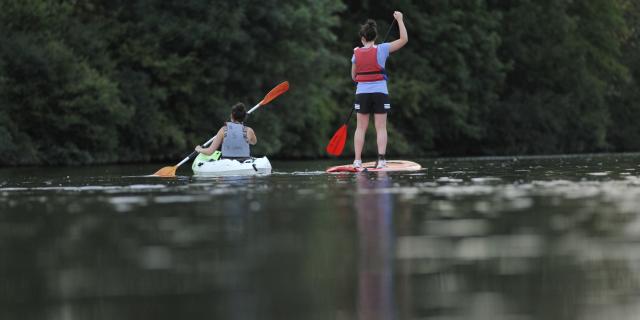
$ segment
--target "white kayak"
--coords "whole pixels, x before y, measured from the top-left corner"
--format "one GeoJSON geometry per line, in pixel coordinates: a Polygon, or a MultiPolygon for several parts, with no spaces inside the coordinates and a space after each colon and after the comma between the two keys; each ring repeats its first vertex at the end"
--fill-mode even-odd
{"type": "Polygon", "coordinates": [[[199,154],[194,161],[192,165],[192,169],[195,175],[202,176],[218,176],[241,175],[261,175],[270,174],[272,167],[267,157],[256,158],[252,158],[242,161],[226,159],[214,160],[212,158],[202,154],[199,154]]]}

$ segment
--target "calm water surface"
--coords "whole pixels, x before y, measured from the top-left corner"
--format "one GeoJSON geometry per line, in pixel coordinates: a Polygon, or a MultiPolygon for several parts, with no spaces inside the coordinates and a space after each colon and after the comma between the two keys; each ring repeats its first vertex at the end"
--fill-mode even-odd
{"type": "Polygon", "coordinates": [[[427,159],[418,161],[428,169],[412,173],[324,174],[323,169],[337,162],[273,162],[275,173],[269,176],[196,179],[183,167],[175,179],[140,177],[156,171],[159,166],[0,169],[0,319],[348,319],[638,319],[640,304],[640,155],[604,155],[596,156],[474,159],[427,159]]]}

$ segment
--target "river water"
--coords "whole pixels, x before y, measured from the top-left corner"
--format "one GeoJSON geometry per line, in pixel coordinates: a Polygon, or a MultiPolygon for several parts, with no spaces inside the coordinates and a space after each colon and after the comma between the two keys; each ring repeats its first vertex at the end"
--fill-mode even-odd
{"type": "Polygon", "coordinates": [[[190,176],[188,168],[181,168],[176,179],[142,177],[156,171],[160,166],[139,165],[69,168],[0,168],[0,319],[228,319],[453,319],[638,319],[640,304],[640,154],[502,158],[428,159],[418,160],[427,170],[409,173],[326,174],[322,171],[336,161],[273,162],[275,173],[268,176],[197,179],[190,176]]]}

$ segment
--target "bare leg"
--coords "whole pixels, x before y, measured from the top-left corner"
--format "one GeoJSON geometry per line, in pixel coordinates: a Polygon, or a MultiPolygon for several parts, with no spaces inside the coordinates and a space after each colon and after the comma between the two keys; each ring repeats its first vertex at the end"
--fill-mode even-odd
{"type": "Polygon", "coordinates": [[[388,136],[387,138],[387,131],[386,124],[387,116],[386,112],[381,114],[374,114],[374,119],[377,137],[378,154],[385,155],[388,136]]]}
{"type": "Polygon", "coordinates": [[[355,160],[361,160],[361,154],[363,149],[365,138],[366,131],[368,126],[369,118],[369,114],[365,114],[357,113],[357,127],[354,134],[354,142],[355,156],[355,160]]]}

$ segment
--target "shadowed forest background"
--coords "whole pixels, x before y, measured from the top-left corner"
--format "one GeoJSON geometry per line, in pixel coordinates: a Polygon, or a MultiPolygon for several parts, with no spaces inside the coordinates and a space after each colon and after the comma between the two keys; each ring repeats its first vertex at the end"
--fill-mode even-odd
{"type": "MultiPolygon", "coordinates": [[[[431,1],[245,0],[107,0],[66,1],[28,0],[0,0],[0,165],[43,164],[79,164],[177,160],[214,134],[227,118],[231,105],[238,101],[254,106],[275,84],[288,79],[292,90],[249,117],[248,124],[256,130],[259,141],[252,153],[277,158],[313,158],[326,156],[323,148],[350,111],[354,89],[349,73],[352,48],[359,45],[358,28],[368,17],[377,20],[380,40],[385,35],[395,9],[403,12],[410,42],[387,61],[391,102],[389,158],[446,155],[486,155],[638,151],[640,147],[640,47],[640,3],[630,0],[435,0],[431,1]]],[[[375,152],[375,135],[368,135],[366,151],[375,152]]],[[[387,41],[397,39],[396,25],[387,41]]],[[[349,143],[344,155],[353,154],[349,143]]]]}

